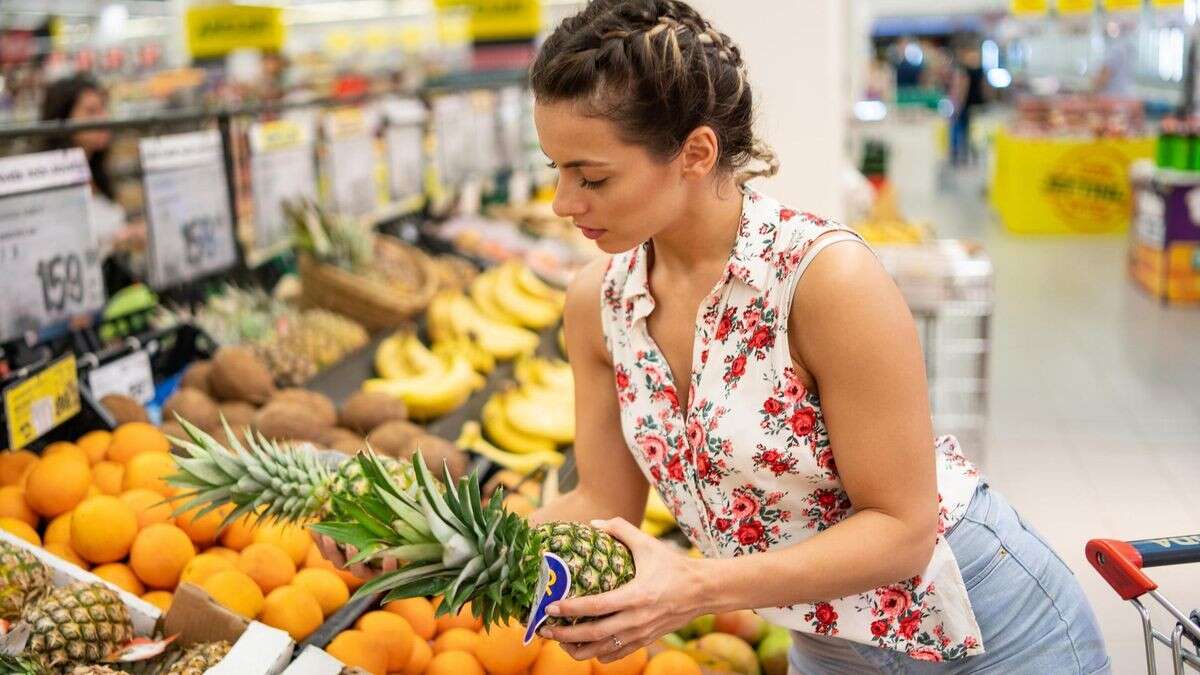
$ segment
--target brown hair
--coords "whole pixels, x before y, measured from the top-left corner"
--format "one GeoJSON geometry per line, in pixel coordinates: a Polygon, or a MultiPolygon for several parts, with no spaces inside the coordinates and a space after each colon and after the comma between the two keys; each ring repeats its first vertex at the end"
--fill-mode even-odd
{"type": "Polygon", "coordinates": [[[539,101],[579,100],[589,113],[614,121],[626,141],[643,145],[660,158],[674,158],[691,132],[701,126],[710,126],[719,138],[719,168],[724,171],[743,169],[755,159],[764,166],[739,172],[736,179],[740,185],[753,178],[776,174],[779,164],[773,152],[753,135],[752,95],[739,48],[686,3],[678,0],[592,0],[582,11],[567,19],[547,38],[532,66],[530,80],[533,92],[539,101]]]}

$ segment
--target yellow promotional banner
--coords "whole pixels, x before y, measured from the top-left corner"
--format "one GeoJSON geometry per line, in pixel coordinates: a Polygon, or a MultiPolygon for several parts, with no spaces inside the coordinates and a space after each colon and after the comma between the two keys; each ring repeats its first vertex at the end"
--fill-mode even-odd
{"type": "Polygon", "coordinates": [[[1032,17],[1043,16],[1048,13],[1049,5],[1049,0],[1012,0],[1011,5],[1011,12],[1014,16],[1023,17],[1032,17]]]}
{"type": "Polygon", "coordinates": [[[1129,168],[1134,160],[1154,157],[1155,138],[1072,140],[1015,137],[1001,130],[996,137],[996,161],[991,192],[992,202],[1008,231],[1019,234],[1097,234],[1127,231],[1131,219],[1132,197],[1129,168]]]}
{"type": "Polygon", "coordinates": [[[187,8],[185,22],[188,51],[193,58],[207,58],[223,56],[236,49],[251,48],[267,51],[279,51],[283,47],[286,34],[281,8],[249,5],[198,5],[187,8]]]}
{"type": "Polygon", "coordinates": [[[1151,0],[1153,7],[1160,9],[1173,9],[1182,8],[1185,4],[1185,0],[1151,0]]]}
{"type": "Polygon", "coordinates": [[[1056,6],[1057,10],[1060,15],[1078,15],[1091,13],[1095,11],[1096,4],[1095,0],[1057,0],[1056,6]]]}
{"type": "Polygon", "coordinates": [[[1143,0],[1103,0],[1104,9],[1109,12],[1128,12],[1141,11],[1143,4],[1143,0]]]}
{"type": "Polygon", "coordinates": [[[4,409],[7,421],[10,446],[15,449],[25,447],[80,412],[81,407],[75,355],[67,355],[34,375],[6,389],[3,394],[4,409]]]}
{"type": "Polygon", "coordinates": [[[439,10],[450,10],[465,9],[471,13],[471,32],[473,39],[479,41],[517,39],[526,39],[534,37],[541,29],[541,0],[435,0],[439,10]]]}

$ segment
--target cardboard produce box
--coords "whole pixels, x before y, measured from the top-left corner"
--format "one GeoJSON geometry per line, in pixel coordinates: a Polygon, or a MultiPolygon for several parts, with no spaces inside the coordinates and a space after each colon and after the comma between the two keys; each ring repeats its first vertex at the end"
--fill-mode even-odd
{"type": "Polygon", "coordinates": [[[344,667],[340,661],[320,648],[310,644],[301,653],[283,672],[283,675],[340,675],[344,667]]]}

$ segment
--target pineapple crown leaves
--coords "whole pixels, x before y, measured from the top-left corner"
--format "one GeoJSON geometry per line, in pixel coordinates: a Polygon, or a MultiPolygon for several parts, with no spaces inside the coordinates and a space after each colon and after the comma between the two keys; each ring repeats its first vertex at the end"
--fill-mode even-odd
{"type": "Polygon", "coordinates": [[[176,414],[177,419],[190,439],[170,438],[187,455],[174,457],[179,471],[167,478],[167,483],[188,490],[170,499],[183,503],[174,510],[177,515],[198,508],[197,518],[228,504],[236,506],[221,522],[222,528],[248,513],[257,513],[257,522],[270,519],[296,523],[316,514],[327,500],[332,475],[312,453],[288,452],[284,446],[269,441],[259,433],[256,438],[248,429],[245,433],[245,446],[240,442],[222,415],[222,422],[229,448],[176,414]]]}

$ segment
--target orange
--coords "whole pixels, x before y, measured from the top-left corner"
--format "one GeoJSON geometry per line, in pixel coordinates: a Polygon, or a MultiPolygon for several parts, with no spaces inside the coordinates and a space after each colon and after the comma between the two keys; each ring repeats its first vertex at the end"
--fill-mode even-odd
{"type": "Polygon", "coordinates": [[[93,485],[99,489],[101,493],[115,496],[122,493],[122,485],[126,471],[124,464],[110,461],[101,461],[92,466],[92,477],[93,485]]]}
{"type": "Polygon", "coordinates": [[[0,485],[16,485],[28,469],[39,461],[38,455],[26,450],[8,450],[0,453],[0,485]]]}
{"type": "Polygon", "coordinates": [[[118,427],[113,433],[111,442],[107,452],[107,458],[113,461],[126,463],[136,455],[149,452],[156,452],[165,454],[169,452],[169,443],[165,436],[155,427],[145,422],[129,422],[118,427]]]}
{"type": "Polygon", "coordinates": [[[556,641],[546,641],[541,650],[531,671],[531,675],[591,675],[592,669],[590,662],[586,661],[578,661],[564,650],[556,641]]]}
{"type": "Polygon", "coordinates": [[[399,671],[407,665],[412,652],[412,644],[415,638],[413,630],[406,620],[398,615],[384,611],[373,611],[361,616],[354,626],[358,629],[377,636],[386,644],[388,657],[388,672],[399,671]]]}
{"type": "Polygon", "coordinates": [[[148,526],[137,533],[129,554],[130,565],[139,578],[148,586],[155,589],[173,589],[177,586],[182,572],[196,555],[195,547],[186,534],[176,526],[165,523],[157,523],[148,526]]]}
{"type": "Polygon", "coordinates": [[[164,479],[177,472],[175,461],[170,454],[156,453],[143,453],[133,457],[126,463],[122,486],[123,491],[140,488],[149,489],[158,493],[165,497],[171,497],[175,492],[175,488],[167,484],[164,479]]]}
{"type": "Polygon", "coordinates": [[[223,546],[234,551],[240,551],[253,542],[256,528],[253,524],[254,516],[244,515],[226,526],[220,533],[220,541],[223,546]]]}
{"type": "Polygon", "coordinates": [[[83,558],[94,564],[118,561],[126,556],[138,532],[137,519],[132,509],[118,498],[106,495],[99,495],[86,499],[74,509],[71,519],[71,547],[83,558]]]}
{"type": "Polygon", "coordinates": [[[338,634],[325,649],[332,656],[347,666],[357,667],[376,675],[385,675],[387,671],[387,648],[378,637],[359,630],[346,630],[338,634]]]}
{"type": "Polygon", "coordinates": [[[292,584],[306,590],[316,599],[322,610],[323,615],[327,617],[333,613],[347,602],[349,598],[349,591],[346,585],[336,574],[329,570],[312,568],[299,570],[293,579],[292,584]]]}
{"type": "Polygon", "coordinates": [[[84,435],[77,440],[76,445],[85,452],[89,459],[89,462],[93,465],[105,459],[112,438],[112,434],[105,430],[95,430],[84,435]]]}
{"type": "Polygon", "coordinates": [[[70,532],[72,512],[67,512],[56,517],[49,523],[45,529],[43,536],[43,540],[44,544],[58,543],[69,544],[71,537],[70,532]]]}
{"type": "Polygon", "coordinates": [[[305,568],[324,569],[334,572],[347,586],[352,591],[363,585],[365,582],[350,572],[346,570],[335,567],[332,562],[322,556],[318,548],[314,545],[308,553],[304,564],[305,568]]]}
{"type": "Polygon", "coordinates": [[[27,488],[28,480],[34,469],[40,461],[40,457],[38,461],[27,466],[21,476],[15,484],[23,489],[23,490],[27,488]]]}
{"type": "Polygon", "coordinates": [[[321,609],[315,598],[302,588],[290,584],[273,590],[266,597],[258,618],[260,622],[285,631],[296,641],[300,641],[307,637],[321,625],[323,618],[321,609]]]}
{"type": "Polygon", "coordinates": [[[85,495],[85,498],[106,494],[102,491],[101,491],[97,485],[93,483],[94,484],[89,485],[88,489],[85,495]]]}
{"type": "Polygon", "coordinates": [[[92,463],[89,456],[85,451],[74,444],[64,441],[60,441],[49,444],[42,450],[42,457],[44,458],[59,454],[69,454],[90,465],[92,463]]]}
{"type": "MultiPolygon", "coordinates": [[[[482,620],[474,617],[471,612],[471,603],[467,602],[460,609],[458,615],[445,615],[437,617],[437,628],[439,634],[453,628],[467,628],[476,632],[482,630],[482,620]]],[[[440,606],[442,598],[439,596],[433,600],[433,605],[435,609],[440,606]]]]}
{"type": "Polygon", "coordinates": [[[221,523],[224,517],[234,509],[233,505],[228,504],[220,508],[210,511],[199,518],[194,518],[200,509],[193,509],[177,516],[175,524],[186,532],[195,544],[202,547],[207,547],[214,543],[221,523]]]}
{"type": "Polygon", "coordinates": [[[126,591],[139,596],[146,591],[142,583],[130,567],[122,563],[107,563],[96,567],[91,570],[92,573],[126,591]]]}
{"type": "Polygon", "coordinates": [[[201,588],[207,592],[219,604],[249,620],[253,620],[261,610],[264,602],[263,594],[253,579],[235,568],[216,572],[201,584],[201,588]]]}
{"type": "Polygon", "coordinates": [[[432,650],[428,642],[416,637],[413,641],[413,648],[409,661],[401,672],[401,675],[422,675],[432,658],[432,650]]]}
{"type": "Polygon", "coordinates": [[[40,538],[36,530],[25,522],[11,517],[0,517],[0,530],[3,530],[34,545],[40,546],[41,542],[40,538]]]}
{"type": "Polygon", "coordinates": [[[473,655],[462,651],[452,651],[438,654],[434,656],[425,670],[423,675],[484,675],[485,672],[473,655]]]}
{"type": "Polygon", "coordinates": [[[643,675],[702,675],[702,670],[695,660],[682,651],[670,650],[659,653],[650,659],[643,671],[643,675]]]}
{"type": "Polygon", "coordinates": [[[239,555],[238,568],[254,580],[265,593],[290,583],[296,574],[295,564],[283,549],[276,545],[268,543],[257,543],[246,547],[239,555]]]}
{"type": "Polygon", "coordinates": [[[121,493],[119,499],[128,505],[135,513],[139,528],[144,528],[155,523],[172,523],[172,505],[165,503],[162,495],[151,490],[140,488],[121,493]]]}
{"type": "Polygon", "coordinates": [[[592,668],[592,675],[638,675],[643,672],[649,657],[647,648],[641,648],[617,661],[609,663],[602,663],[595,658],[590,661],[592,668]]]}
{"type": "Polygon", "coordinates": [[[437,623],[434,613],[434,607],[428,600],[422,597],[417,597],[388,602],[383,608],[388,611],[398,614],[406,619],[418,637],[424,640],[432,640],[437,632],[437,623]]]}
{"type": "Polygon", "coordinates": [[[523,644],[525,629],[516,620],[511,620],[505,625],[498,624],[479,634],[474,653],[487,672],[493,675],[517,675],[533,664],[540,652],[542,640],[536,637],[528,646],[523,644]]]}
{"type": "Polygon", "coordinates": [[[229,561],[235,568],[240,557],[238,552],[224,547],[215,546],[204,550],[204,553],[214,555],[229,561]]]}
{"type": "Polygon", "coordinates": [[[141,596],[141,599],[156,607],[165,614],[169,609],[173,601],[173,593],[168,591],[160,591],[151,591],[141,596]]]}
{"type": "Polygon", "coordinates": [[[433,654],[438,654],[449,651],[465,651],[474,655],[475,646],[479,643],[479,634],[467,628],[451,628],[438,636],[432,645],[433,654]]]}
{"type": "Polygon", "coordinates": [[[41,459],[32,469],[27,477],[25,491],[27,504],[37,513],[46,517],[52,517],[71,510],[83,500],[91,483],[91,471],[86,459],[82,459],[74,453],[64,451],[41,459]]]}
{"type": "Polygon", "coordinates": [[[24,490],[17,485],[0,487],[0,516],[15,518],[27,523],[32,527],[37,527],[39,519],[37,515],[29,506],[26,501],[24,490]]]}
{"type": "Polygon", "coordinates": [[[88,563],[78,556],[73,549],[71,549],[69,543],[61,542],[52,542],[44,544],[45,550],[64,560],[65,560],[85,570],[89,569],[88,563]]]}
{"type": "Polygon", "coordinates": [[[180,574],[179,583],[191,583],[199,586],[208,578],[219,571],[227,569],[236,569],[236,563],[220,555],[214,554],[210,550],[195,556],[187,563],[180,574]]]}
{"type": "Polygon", "coordinates": [[[264,522],[254,529],[253,538],[253,543],[269,543],[276,544],[285,551],[297,566],[302,565],[313,545],[312,538],[304,527],[273,522],[268,523],[264,522]]]}

